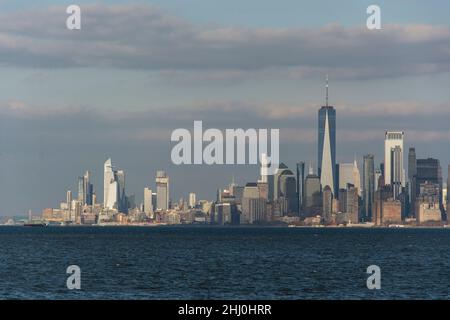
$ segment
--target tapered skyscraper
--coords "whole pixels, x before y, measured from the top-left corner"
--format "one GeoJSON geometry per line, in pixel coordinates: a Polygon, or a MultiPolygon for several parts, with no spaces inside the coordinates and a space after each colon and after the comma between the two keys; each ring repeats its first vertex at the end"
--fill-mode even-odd
{"type": "Polygon", "coordinates": [[[334,107],[328,105],[328,77],[327,75],[326,86],[326,105],[320,108],[318,115],[318,173],[320,180],[322,190],[328,185],[336,196],[337,192],[336,169],[336,112],[334,107]]]}

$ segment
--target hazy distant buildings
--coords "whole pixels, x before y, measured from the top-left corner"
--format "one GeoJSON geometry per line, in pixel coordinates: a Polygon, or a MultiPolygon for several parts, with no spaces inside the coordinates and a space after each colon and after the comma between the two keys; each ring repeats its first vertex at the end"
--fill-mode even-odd
{"type": "Polygon", "coordinates": [[[394,199],[397,199],[402,190],[401,190],[405,185],[405,177],[403,161],[403,148],[404,132],[396,131],[387,131],[385,134],[385,150],[384,173],[384,179],[385,183],[393,186],[393,193],[394,199]]]}
{"type": "Polygon", "coordinates": [[[167,176],[165,171],[157,171],[156,178],[156,197],[157,207],[156,205],[157,210],[168,210],[169,208],[169,177],[167,176]]]}
{"type": "Polygon", "coordinates": [[[374,159],[374,155],[368,154],[363,157],[363,184],[362,197],[363,201],[362,216],[362,220],[366,222],[372,220],[372,205],[374,200],[375,186],[375,176],[374,159]]]}

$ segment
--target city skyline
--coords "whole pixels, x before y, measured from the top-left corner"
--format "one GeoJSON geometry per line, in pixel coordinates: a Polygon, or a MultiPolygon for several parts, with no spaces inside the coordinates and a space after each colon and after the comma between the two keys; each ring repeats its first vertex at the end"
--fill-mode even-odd
{"type": "Polygon", "coordinates": [[[383,11],[383,29],[374,33],[365,29],[366,3],[355,3],[351,14],[337,4],[329,3],[330,13],[322,13],[316,4],[293,4],[280,10],[280,17],[295,10],[297,19],[263,19],[274,12],[269,4],[263,3],[247,17],[232,17],[230,9],[224,8],[223,18],[206,6],[204,10],[211,13],[210,22],[217,18],[217,23],[210,24],[190,9],[184,15],[185,3],[156,1],[154,6],[116,6],[107,1],[97,6],[82,5],[87,18],[80,33],[71,35],[64,27],[65,8],[49,7],[54,1],[32,6],[18,0],[12,4],[0,4],[5,10],[0,16],[1,31],[12,41],[0,41],[3,84],[0,106],[1,181],[0,196],[2,216],[25,215],[29,209],[36,213],[48,206],[57,206],[68,190],[77,191],[76,178],[88,169],[98,197],[103,180],[103,162],[110,157],[127,173],[127,186],[137,197],[137,202],[143,202],[143,189],[153,181],[156,170],[164,169],[171,178],[172,199],[187,198],[192,180],[208,176],[195,191],[199,198],[213,199],[222,181],[230,182],[233,174],[239,184],[256,180],[258,166],[175,166],[170,163],[170,134],[173,129],[191,127],[194,120],[202,120],[206,126],[217,128],[280,128],[280,160],[293,171],[299,161],[317,168],[317,110],[323,103],[323,77],[330,73],[330,104],[338,109],[336,163],[352,163],[356,155],[361,173],[363,155],[374,154],[375,168],[384,157],[383,135],[385,131],[398,130],[406,132],[403,159],[412,145],[416,148],[418,158],[438,158],[443,168],[450,160],[449,136],[450,94],[446,84],[450,83],[448,48],[450,41],[449,22],[441,17],[442,8],[423,10],[419,2],[379,3],[383,11]],[[130,36],[136,29],[142,30],[142,38],[130,36]],[[21,49],[10,45],[15,41],[22,43],[21,49]],[[112,22],[120,19],[125,24],[119,27],[112,22]],[[167,40],[166,34],[174,35],[175,42],[167,40]],[[11,21],[25,21],[12,27],[11,21]],[[411,11],[399,10],[406,4],[411,11]],[[361,17],[354,11],[361,6],[361,17]],[[105,52],[99,44],[111,49],[105,52]]]}

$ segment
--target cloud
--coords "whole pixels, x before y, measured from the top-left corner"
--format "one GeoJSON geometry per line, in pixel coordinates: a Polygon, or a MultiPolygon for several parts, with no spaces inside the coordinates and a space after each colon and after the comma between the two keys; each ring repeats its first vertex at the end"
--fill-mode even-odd
{"type": "Polygon", "coordinates": [[[175,80],[220,82],[244,80],[267,72],[293,78],[301,78],[332,73],[334,78],[358,79],[383,78],[393,78],[411,75],[434,74],[450,71],[450,31],[448,27],[427,25],[385,25],[382,30],[370,31],[363,26],[349,27],[330,25],[318,29],[298,28],[251,28],[208,25],[196,25],[182,18],[171,15],[153,6],[141,5],[82,5],[82,31],[70,31],[65,28],[65,7],[53,7],[36,11],[24,11],[0,15],[0,58],[4,65],[24,67],[29,66],[45,68],[96,67],[140,69],[159,72],[163,78],[175,80]]]}
{"type": "MultiPolygon", "coordinates": [[[[1,126],[10,132],[29,131],[29,135],[57,141],[63,139],[67,142],[81,140],[91,144],[110,142],[120,143],[147,142],[158,142],[169,143],[172,130],[179,128],[192,129],[194,120],[202,120],[205,128],[217,128],[221,129],[232,128],[280,129],[281,140],[286,142],[307,143],[315,143],[317,131],[317,114],[318,106],[312,103],[299,105],[264,103],[254,103],[234,101],[207,101],[171,108],[161,108],[137,111],[101,110],[85,107],[41,107],[14,100],[0,103],[1,126]],[[10,127],[15,123],[17,127],[10,127]]],[[[383,141],[384,130],[405,130],[409,140],[423,142],[450,141],[450,133],[447,122],[450,112],[447,103],[426,103],[400,101],[360,105],[342,103],[337,106],[338,139],[343,142],[383,141]],[[436,118],[437,113],[440,117],[436,118]],[[421,120],[417,121],[418,116],[421,120]]]]}

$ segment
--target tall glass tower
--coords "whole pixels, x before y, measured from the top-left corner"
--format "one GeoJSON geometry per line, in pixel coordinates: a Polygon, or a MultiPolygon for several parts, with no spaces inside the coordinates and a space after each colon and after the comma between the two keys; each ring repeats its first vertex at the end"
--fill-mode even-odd
{"type": "Polygon", "coordinates": [[[337,195],[338,184],[336,180],[336,114],[336,110],[328,104],[328,77],[327,75],[326,84],[326,105],[320,108],[318,112],[318,173],[320,180],[322,190],[328,185],[332,190],[334,195],[337,195]]]}
{"type": "Polygon", "coordinates": [[[370,154],[366,154],[363,159],[363,217],[364,221],[372,221],[372,204],[374,199],[375,187],[375,176],[374,159],[374,155],[370,154]]]}

